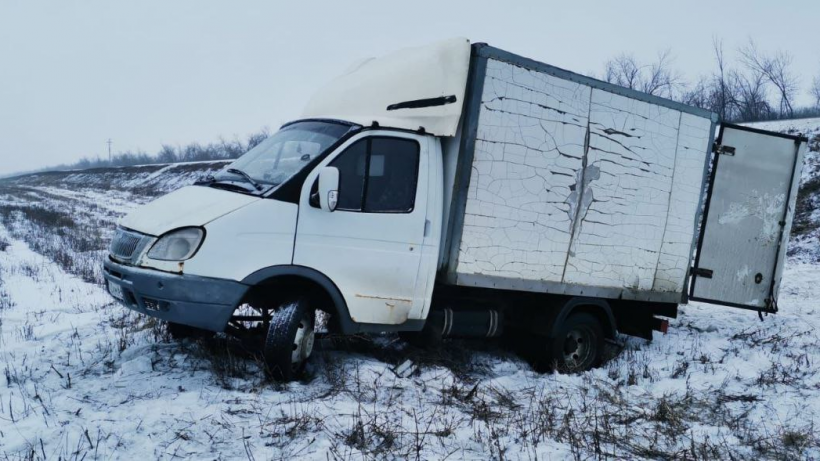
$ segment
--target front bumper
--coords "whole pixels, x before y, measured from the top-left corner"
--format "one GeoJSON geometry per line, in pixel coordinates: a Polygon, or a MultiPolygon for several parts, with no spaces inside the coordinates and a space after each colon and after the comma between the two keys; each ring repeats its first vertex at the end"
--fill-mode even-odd
{"type": "Polygon", "coordinates": [[[109,259],[104,262],[104,274],[107,289],[111,283],[122,287],[123,299],[118,301],[130,309],[163,320],[218,332],[223,331],[234,311],[241,301],[249,287],[236,281],[183,274],[173,274],[119,264],[109,259]]]}

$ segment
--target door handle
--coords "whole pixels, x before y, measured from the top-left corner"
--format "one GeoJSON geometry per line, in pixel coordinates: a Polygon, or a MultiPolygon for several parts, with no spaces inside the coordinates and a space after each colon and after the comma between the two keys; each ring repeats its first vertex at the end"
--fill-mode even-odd
{"type": "Polygon", "coordinates": [[[431,222],[431,221],[426,219],[425,222],[424,228],[424,232],[423,236],[426,237],[428,237],[430,232],[431,222]]]}

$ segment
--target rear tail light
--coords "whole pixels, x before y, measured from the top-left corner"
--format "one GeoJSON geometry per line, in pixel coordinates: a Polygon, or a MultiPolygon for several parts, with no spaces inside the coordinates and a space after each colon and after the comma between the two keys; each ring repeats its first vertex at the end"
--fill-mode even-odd
{"type": "Polygon", "coordinates": [[[653,321],[652,328],[654,331],[658,331],[663,334],[667,334],[669,327],[669,321],[665,319],[660,319],[653,316],[653,321]]]}

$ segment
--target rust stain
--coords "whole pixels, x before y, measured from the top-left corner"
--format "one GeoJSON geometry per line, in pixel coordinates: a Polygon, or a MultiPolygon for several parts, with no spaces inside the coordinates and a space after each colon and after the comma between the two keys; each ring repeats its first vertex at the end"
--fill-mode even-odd
{"type": "Polygon", "coordinates": [[[396,304],[392,304],[388,302],[385,302],[385,306],[387,307],[388,311],[388,318],[393,322],[397,324],[404,323],[408,317],[408,313],[407,309],[397,309],[396,304]]]}
{"type": "MultiPolygon", "coordinates": [[[[387,320],[383,323],[394,324],[400,324],[406,321],[408,317],[408,309],[412,304],[412,299],[383,297],[360,294],[354,294],[356,298],[376,300],[383,301],[387,309],[387,320]]],[[[353,321],[357,323],[357,320],[351,316],[353,321]]]]}
{"type": "MultiPolygon", "coordinates": [[[[412,299],[396,298],[384,297],[367,295],[359,294],[355,294],[355,297],[359,298],[368,299],[382,300],[387,301],[394,301],[400,303],[412,303],[412,299]]],[[[396,305],[390,305],[389,303],[385,303],[390,307],[394,307],[396,305]]]]}

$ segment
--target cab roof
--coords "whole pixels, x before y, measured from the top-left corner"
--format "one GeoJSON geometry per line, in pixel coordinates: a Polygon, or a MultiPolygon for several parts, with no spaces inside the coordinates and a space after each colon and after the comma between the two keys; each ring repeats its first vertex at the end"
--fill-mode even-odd
{"type": "Polygon", "coordinates": [[[379,58],[366,59],[352,66],[347,72],[333,80],[313,96],[303,111],[302,118],[340,119],[367,126],[377,123],[381,126],[412,130],[423,128],[426,132],[440,136],[455,136],[461,115],[467,83],[471,49],[469,40],[465,38],[453,38],[425,46],[404,49],[379,58]]]}

